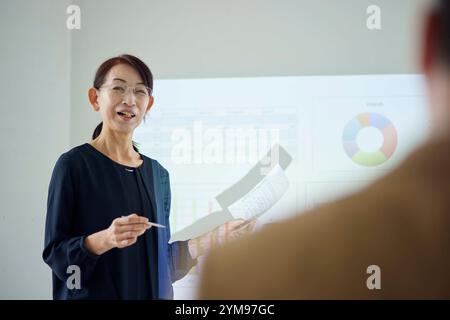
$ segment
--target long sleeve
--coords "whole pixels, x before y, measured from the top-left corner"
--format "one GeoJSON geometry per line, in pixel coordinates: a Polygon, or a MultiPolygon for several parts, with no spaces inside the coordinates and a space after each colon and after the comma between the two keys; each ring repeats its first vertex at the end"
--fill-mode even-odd
{"type": "Polygon", "coordinates": [[[197,260],[192,258],[189,252],[188,245],[188,241],[179,241],[173,243],[169,245],[169,252],[172,263],[171,272],[172,283],[186,276],[189,271],[197,262],[197,260]]]}
{"type": "Polygon", "coordinates": [[[65,153],[58,160],[53,171],[49,187],[47,203],[47,213],[45,231],[45,247],[42,255],[44,260],[50,267],[54,273],[60,280],[65,282],[72,273],[67,273],[67,268],[71,265],[75,265],[79,267],[81,272],[81,285],[86,284],[91,276],[99,257],[87,251],[84,245],[84,241],[85,235],[75,233],[73,229],[73,224],[76,204],[74,199],[75,194],[74,175],[71,169],[70,162],[65,153]]]}
{"type": "MultiPolygon", "coordinates": [[[[188,246],[188,241],[178,241],[168,245],[168,260],[170,264],[171,278],[173,283],[174,282],[186,276],[189,271],[197,262],[197,260],[192,258],[189,251],[188,246]]],[[[167,233],[170,237],[171,234],[170,229],[170,223],[169,218],[170,214],[171,196],[170,181],[168,172],[165,170],[163,170],[165,174],[161,177],[163,185],[165,185],[164,201],[165,219],[166,219],[165,224],[168,228],[167,233]]]]}

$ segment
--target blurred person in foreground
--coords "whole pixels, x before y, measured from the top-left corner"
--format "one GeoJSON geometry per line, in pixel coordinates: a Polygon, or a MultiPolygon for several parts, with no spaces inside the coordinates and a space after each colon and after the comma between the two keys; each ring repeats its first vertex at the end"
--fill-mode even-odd
{"type": "Polygon", "coordinates": [[[422,67],[427,80],[433,124],[433,132],[430,139],[413,153],[395,170],[359,193],[269,227],[230,243],[212,252],[205,260],[198,298],[215,299],[382,299],[450,298],[450,31],[450,0],[441,0],[427,15],[423,34],[422,67]],[[369,290],[368,284],[371,274],[367,268],[373,265],[379,266],[380,289],[369,290]]]}

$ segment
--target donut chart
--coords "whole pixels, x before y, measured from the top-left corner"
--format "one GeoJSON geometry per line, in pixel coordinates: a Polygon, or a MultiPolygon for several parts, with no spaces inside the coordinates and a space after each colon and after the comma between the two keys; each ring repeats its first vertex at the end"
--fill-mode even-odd
{"type": "Polygon", "coordinates": [[[395,127],[389,119],[382,115],[377,113],[362,113],[357,116],[348,122],[343,131],[343,147],[348,157],[354,162],[362,166],[371,167],[377,166],[382,164],[391,158],[395,151],[397,146],[397,132],[395,127]],[[361,150],[356,141],[359,132],[366,127],[372,127],[378,130],[383,137],[383,144],[379,149],[373,152],[369,152],[361,150]]]}

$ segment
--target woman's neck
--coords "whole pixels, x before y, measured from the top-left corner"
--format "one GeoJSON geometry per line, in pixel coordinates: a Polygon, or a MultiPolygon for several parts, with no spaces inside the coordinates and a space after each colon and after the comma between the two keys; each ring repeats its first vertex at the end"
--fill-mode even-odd
{"type": "Polygon", "coordinates": [[[119,134],[112,132],[107,132],[104,127],[99,136],[95,139],[91,141],[91,144],[103,153],[114,160],[120,163],[127,163],[140,160],[139,154],[133,149],[132,139],[132,135],[123,134],[119,134]]]}

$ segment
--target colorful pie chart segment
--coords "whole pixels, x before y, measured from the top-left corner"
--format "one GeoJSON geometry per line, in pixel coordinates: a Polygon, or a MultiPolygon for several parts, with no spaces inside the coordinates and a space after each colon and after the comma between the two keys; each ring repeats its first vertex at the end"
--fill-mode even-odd
{"type": "Polygon", "coordinates": [[[391,121],[382,115],[375,113],[363,113],[352,119],[345,127],[343,133],[343,146],[346,153],[352,161],[360,165],[370,167],[377,166],[382,164],[392,157],[397,147],[397,132],[391,121]],[[361,149],[357,142],[358,133],[363,129],[368,127],[372,127],[380,131],[383,138],[382,146],[377,150],[373,152],[368,152],[361,149]]]}

